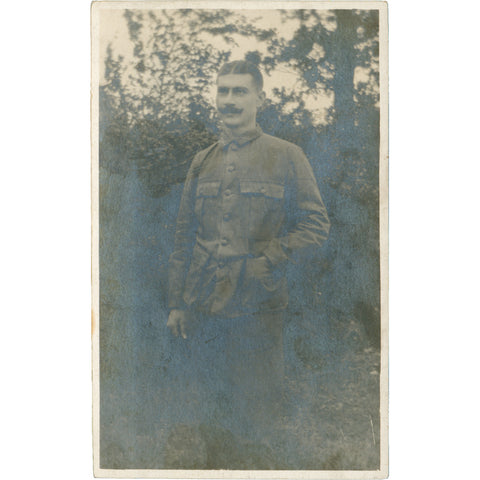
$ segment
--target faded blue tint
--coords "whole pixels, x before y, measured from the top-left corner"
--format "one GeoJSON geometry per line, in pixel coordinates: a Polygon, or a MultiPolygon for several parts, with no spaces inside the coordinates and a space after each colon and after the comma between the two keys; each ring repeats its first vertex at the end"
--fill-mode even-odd
{"type": "MultiPolygon", "coordinates": [[[[107,57],[107,84],[100,93],[100,468],[192,468],[373,470],[379,468],[379,381],[380,315],[378,185],[379,124],[378,85],[353,85],[353,72],[357,65],[369,65],[378,55],[378,14],[374,11],[330,11],[338,27],[332,32],[321,23],[308,22],[315,11],[286,11],[285,15],[298,17],[301,25],[291,43],[265,57],[254,51],[247,54],[266,71],[283,62],[294,62],[301,86],[294,112],[285,108],[291,99],[281,91],[264,106],[257,119],[265,132],[300,145],[310,161],[332,224],[329,239],[321,251],[310,251],[302,263],[288,268],[290,300],[284,327],[286,398],[284,417],[267,432],[259,428],[253,439],[244,433],[245,422],[229,410],[228,399],[216,398],[217,411],[209,411],[205,378],[198,372],[185,370],[185,358],[195,358],[194,348],[167,331],[167,260],[172,251],[177,213],[185,177],[194,154],[216,141],[218,131],[213,110],[198,91],[185,87],[189,100],[184,110],[176,112],[175,97],[150,96],[139,99],[145,110],[139,109],[123,88],[118,76],[123,60],[107,57]],[[327,124],[315,124],[301,93],[320,86],[334,93],[335,99],[327,124]],[[325,48],[325,58],[314,65],[307,59],[315,42],[325,48]],[[127,123],[127,111],[134,118],[127,123]],[[334,76],[326,74],[331,65],[334,76]]],[[[274,44],[276,36],[236,21],[232,12],[173,12],[228,39],[235,32],[274,44]]],[[[227,53],[185,42],[182,54],[205,89],[217,67],[229,57],[227,53]]],[[[137,35],[147,18],[133,13],[126,16],[140,69],[148,69],[137,35]]],[[[162,65],[169,66],[168,49],[159,47],[158,57],[162,65]]]]}

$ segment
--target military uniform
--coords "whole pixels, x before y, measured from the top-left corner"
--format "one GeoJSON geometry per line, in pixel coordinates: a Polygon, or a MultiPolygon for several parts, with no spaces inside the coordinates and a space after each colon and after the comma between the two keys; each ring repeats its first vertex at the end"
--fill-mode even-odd
{"type": "Polygon", "coordinates": [[[253,313],[286,309],[288,301],[287,285],[284,273],[286,263],[298,250],[314,245],[321,246],[328,236],[330,223],[310,165],[301,149],[293,144],[265,134],[258,128],[235,140],[224,134],[218,143],[195,156],[186,181],[178,216],[174,251],[170,259],[169,294],[169,307],[181,309],[193,308],[208,314],[230,317],[253,313]]]}
{"type": "MultiPolygon", "coordinates": [[[[330,224],[311,166],[301,149],[293,144],[266,134],[258,126],[255,130],[234,138],[223,132],[219,142],[196,155],[187,177],[178,214],[174,250],[170,258],[169,287],[169,308],[189,311],[200,328],[200,340],[195,345],[198,379],[218,385],[231,392],[236,383],[246,400],[244,412],[256,422],[270,409],[269,395],[275,397],[283,375],[283,313],[288,303],[288,296],[285,269],[287,262],[306,247],[321,246],[327,238],[330,224]],[[206,365],[200,358],[204,354],[206,365]]],[[[237,408],[240,395],[235,395],[237,408]]]]}

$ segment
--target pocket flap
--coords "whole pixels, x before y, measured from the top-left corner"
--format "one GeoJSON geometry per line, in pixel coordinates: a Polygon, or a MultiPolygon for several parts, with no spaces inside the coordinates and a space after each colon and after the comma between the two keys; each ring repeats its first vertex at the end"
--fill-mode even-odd
{"type": "Polygon", "coordinates": [[[261,182],[253,181],[241,181],[240,184],[241,193],[248,194],[256,194],[279,199],[284,197],[284,186],[277,184],[261,182]]]}
{"type": "Polygon", "coordinates": [[[212,196],[217,196],[219,191],[220,186],[220,182],[203,182],[198,184],[197,191],[197,196],[201,196],[205,197],[212,196]]]}

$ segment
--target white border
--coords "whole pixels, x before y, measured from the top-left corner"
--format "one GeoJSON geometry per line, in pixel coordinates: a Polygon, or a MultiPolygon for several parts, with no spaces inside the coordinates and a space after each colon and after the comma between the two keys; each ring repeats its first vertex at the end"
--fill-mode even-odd
{"type": "Polygon", "coordinates": [[[371,471],[361,470],[282,471],[202,470],[134,469],[101,469],[99,463],[99,402],[100,397],[99,378],[99,267],[98,236],[99,219],[98,208],[98,148],[99,54],[98,42],[99,34],[99,11],[106,9],[164,9],[197,8],[211,9],[232,8],[232,2],[217,1],[132,2],[100,1],[91,4],[91,43],[92,47],[91,110],[92,178],[91,182],[92,196],[92,371],[93,393],[93,441],[94,475],[101,478],[234,478],[242,479],[263,478],[341,479],[383,479],[388,477],[388,23],[386,2],[288,2],[276,1],[264,2],[244,1],[234,2],[234,9],[298,9],[302,8],[321,9],[379,9],[380,49],[380,149],[379,158],[380,204],[381,308],[381,361],[380,384],[380,469],[371,471]]]}

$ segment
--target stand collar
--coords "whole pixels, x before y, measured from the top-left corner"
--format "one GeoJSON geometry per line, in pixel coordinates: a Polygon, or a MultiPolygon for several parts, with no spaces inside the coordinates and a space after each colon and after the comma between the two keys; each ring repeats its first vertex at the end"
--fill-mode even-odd
{"type": "Polygon", "coordinates": [[[263,134],[261,127],[257,123],[255,129],[246,132],[239,136],[234,136],[231,131],[226,129],[227,128],[222,128],[219,140],[219,145],[223,148],[227,147],[231,142],[235,143],[239,148],[245,144],[254,140],[263,134]]]}

